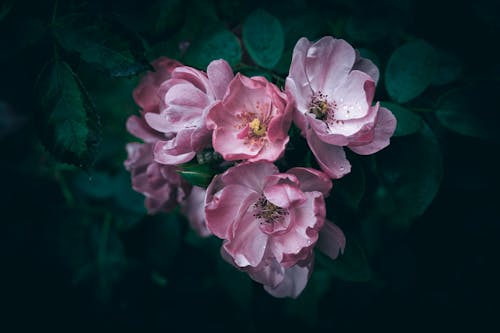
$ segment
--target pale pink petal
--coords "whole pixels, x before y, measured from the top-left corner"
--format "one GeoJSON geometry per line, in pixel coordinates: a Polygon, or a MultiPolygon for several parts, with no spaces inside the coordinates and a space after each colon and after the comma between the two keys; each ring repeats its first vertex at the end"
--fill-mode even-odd
{"type": "Polygon", "coordinates": [[[205,207],[205,215],[208,229],[218,237],[225,239],[230,237],[231,229],[232,224],[245,212],[251,203],[257,201],[259,195],[248,188],[240,185],[228,185],[218,192],[210,196],[207,201],[205,207]]]}
{"type": "Polygon", "coordinates": [[[319,233],[319,238],[317,244],[318,249],[320,250],[332,259],[336,259],[339,254],[343,253],[346,244],[346,240],[344,235],[341,229],[337,226],[329,221],[325,221],[325,223],[321,229],[319,233]]]}
{"type": "Polygon", "coordinates": [[[309,82],[314,92],[321,92],[326,93],[334,91],[347,77],[353,66],[355,59],[355,51],[346,41],[339,39],[335,39],[329,35],[316,42],[308,48],[305,61],[305,70],[309,82]]]}
{"type": "Polygon", "coordinates": [[[268,177],[279,172],[278,168],[273,163],[262,161],[258,162],[249,162],[241,163],[227,170],[222,176],[222,181],[226,184],[239,184],[247,187],[258,193],[262,193],[268,177]]]}
{"type": "Polygon", "coordinates": [[[274,256],[278,262],[282,262],[284,254],[289,254],[294,255],[298,254],[305,248],[312,246],[317,241],[318,235],[317,233],[323,225],[326,212],[323,196],[318,192],[305,192],[306,200],[299,206],[293,208],[293,221],[287,232],[283,234],[273,235],[270,244],[270,248],[274,256]]]}
{"type": "Polygon", "coordinates": [[[352,119],[357,119],[365,117],[372,102],[375,90],[375,83],[369,75],[360,71],[351,71],[344,82],[337,87],[329,98],[335,100],[337,107],[335,110],[335,119],[344,121],[352,119]]]}
{"type": "Polygon", "coordinates": [[[128,143],[126,146],[128,157],[124,164],[126,170],[132,172],[137,169],[149,165],[153,160],[153,144],[146,144],[138,143],[132,142],[134,143],[128,143]]]}
{"type": "Polygon", "coordinates": [[[194,68],[186,66],[182,66],[176,68],[172,73],[172,78],[182,80],[188,81],[195,87],[202,91],[207,92],[210,90],[208,79],[207,75],[203,72],[194,68]]]}
{"type": "Polygon", "coordinates": [[[313,267],[314,257],[310,257],[312,258],[302,265],[295,265],[285,270],[285,274],[283,279],[281,283],[274,287],[270,285],[264,285],[264,289],[269,293],[275,297],[281,298],[286,297],[297,298],[302,292],[306,286],[309,278],[311,274],[313,267]]]}
{"type": "Polygon", "coordinates": [[[197,88],[191,83],[184,84],[179,84],[175,85],[169,89],[165,96],[165,103],[168,105],[174,105],[190,107],[194,107],[199,109],[203,109],[208,106],[210,102],[209,98],[205,92],[197,88]]]}
{"type": "Polygon", "coordinates": [[[171,141],[158,141],[154,147],[154,157],[155,161],[162,164],[171,165],[176,165],[185,163],[191,160],[196,154],[195,152],[191,152],[179,153],[173,151],[171,141]]]}
{"type": "Polygon", "coordinates": [[[299,205],[303,203],[306,199],[305,194],[296,187],[289,184],[276,184],[278,185],[268,186],[264,189],[264,195],[268,201],[279,207],[284,208],[289,208],[295,205],[299,205]]]}
{"type": "Polygon", "coordinates": [[[273,100],[273,104],[278,110],[283,110],[281,114],[276,115],[270,120],[267,133],[268,139],[272,142],[283,139],[288,138],[288,131],[291,125],[292,120],[293,116],[293,104],[289,101],[287,96],[278,92],[274,96],[273,100]]]}
{"type": "Polygon", "coordinates": [[[351,165],[347,159],[343,148],[338,146],[328,144],[321,141],[311,129],[307,133],[307,141],[310,148],[322,170],[329,176],[334,179],[340,178],[349,173],[351,169],[351,165]]]}
{"type": "Polygon", "coordinates": [[[245,144],[240,141],[244,141],[240,137],[239,132],[226,127],[214,129],[212,140],[212,144],[215,151],[222,155],[225,160],[230,161],[242,160],[249,159],[257,155],[263,146],[249,144],[245,144]]]}
{"type": "Polygon", "coordinates": [[[314,93],[310,85],[310,82],[306,73],[306,56],[309,48],[312,44],[308,39],[303,37],[296,44],[294,48],[289,73],[285,83],[285,88],[287,92],[295,98],[295,103],[298,110],[303,113],[308,110],[311,97],[314,93]]]}
{"type": "Polygon", "coordinates": [[[366,58],[361,57],[360,53],[357,49],[356,52],[356,60],[354,64],[352,69],[354,70],[358,70],[364,72],[369,75],[374,81],[376,85],[380,76],[378,67],[370,60],[366,58]]]}
{"type": "Polygon", "coordinates": [[[254,267],[260,264],[267,246],[268,236],[259,229],[259,224],[255,219],[251,212],[246,212],[235,224],[233,230],[233,237],[229,240],[225,241],[224,248],[234,259],[235,264],[240,267],[252,266],[254,267]]]}
{"type": "Polygon", "coordinates": [[[129,132],[133,135],[141,139],[147,143],[153,143],[159,140],[165,139],[165,137],[148,126],[144,119],[134,115],[131,115],[127,120],[126,127],[129,132]]]}
{"type": "Polygon", "coordinates": [[[213,129],[217,127],[238,127],[241,123],[241,119],[237,117],[238,113],[232,112],[226,112],[226,110],[221,102],[218,102],[209,108],[206,119],[206,128],[213,129]]]}
{"type": "Polygon", "coordinates": [[[283,280],[285,276],[285,268],[281,265],[273,258],[269,260],[263,261],[259,266],[255,267],[249,267],[245,269],[253,280],[271,288],[276,288],[283,280]]]}
{"type": "Polygon", "coordinates": [[[173,70],[177,67],[182,65],[179,62],[165,57],[161,57],[152,62],[152,65],[155,70],[155,72],[148,71],[142,79],[136,89],[134,89],[133,94],[134,101],[146,112],[158,112],[158,106],[160,102],[157,92],[161,83],[169,79],[173,70]]]}
{"type": "Polygon", "coordinates": [[[221,60],[215,60],[210,63],[207,68],[207,72],[209,83],[212,88],[214,95],[216,99],[221,100],[224,96],[230,83],[234,76],[233,72],[228,62],[224,60],[220,59],[221,60]]]}
{"type": "Polygon", "coordinates": [[[296,176],[300,183],[300,189],[304,192],[308,192],[317,191],[321,192],[324,196],[328,196],[332,187],[332,183],[329,177],[324,173],[320,171],[311,168],[295,167],[287,171],[287,174],[291,174],[296,176]]]}
{"type": "Polygon", "coordinates": [[[259,151],[257,155],[248,158],[248,161],[252,161],[252,162],[261,160],[273,162],[280,158],[284,155],[286,146],[289,141],[288,135],[285,139],[281,140],[277,140],[274,142],[266,142],[259,151]]]}
{"type": "Polygon", "coordinates": [[[357,154],[366,155],[372,154],[388,146],[390,142],[390,138],[393,134],[395,130],[397,122],[393,114],[387,109],[381,106],[378,113],[377,121],[375,127],[373,140],[369,144],[361,145],[349,145],[349,148],[357,154]]]}
{"type": "Polygon", "coordinates": [[[199,236],[204,237],[208,237],[211,233],[206,224],[205,215],[204,204],[205,200],[206,190],[198,186],[194,186],[191,191],[190,195],[186,199],[185,201],[181,202],[182,211],[186,216],[191,227],[199,236]]]}

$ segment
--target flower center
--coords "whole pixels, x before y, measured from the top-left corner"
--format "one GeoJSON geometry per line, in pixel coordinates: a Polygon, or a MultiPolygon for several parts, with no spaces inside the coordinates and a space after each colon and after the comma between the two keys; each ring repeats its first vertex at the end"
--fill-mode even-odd
{"type": "Polygon", "coordinates": [[[271,223],[276,221],[282,217],[289,214],[287,210],[275,205],[267,200],[264,196],[261,196],[254,205],[257,211],[253,216],[259,219],[263,220],[267,223],[271,223]]]}
{"type": "Polygon", "coordinates": [[[319,92],[313,96],[309,105],[309,112],[313,114],[317,118],[315,119],[323,120],[327,121],[334,118],[334,113],[337,108],[336,102],[330,103],[327,99],[328,96],[322,93],[323,92],[319,92]]]}
{"type": "Polygon", "coordinates": [[[249,127],[254,135],[259,137],[265,135],[266,133],[266,129],[267,129],[265,125],[261,123],[261,122],[258,118],[254,118],[249,124],[249,127]]]}

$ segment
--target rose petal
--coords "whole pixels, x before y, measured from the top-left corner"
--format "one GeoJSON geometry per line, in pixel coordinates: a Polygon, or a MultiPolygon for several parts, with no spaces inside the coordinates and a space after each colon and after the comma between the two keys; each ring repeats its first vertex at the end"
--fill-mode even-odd
{"type": "Polygon", "coordinates": [[[299,296],[306,286],[309,278],[312,271],[314,258],[313,260],[313,256],[308,262],[303,265],[296,265],[289,268],[285,270],[285,274],[283,279],[281,283],[274,287],[270,285],[264,285],[264,289],[269,293],[275,297],[281,298],[286,297],[296,298],[299,296]]]}
{"type": "Polygon", "coordinates": [[[222,175],[222,180],[224,184],[238,184],[249,188],[258,193],[262,193],[268,176],[275,174],[279,172],[278,168],[273,163],[262,161],[258,162],[249,162],[241,163],[236,166],[229,169],[222,175]]]}
{"type": "Polygon", "coordinates": [[[253,267],[258,266],[262,259],[267,246],[268,236],[260,230],[259,223],[252,214],[253,213],[247,211],[235,225],[233,229],[233,235],[232,239],[228,240],[223,244],[224,248],[234,259],[235,264],[240,267],[253,266],[253,267]]]}
{"type": "Polygon", "coordinates": [[[358,70],[364,72],[369,75],[374,80],[375,84],[377,84],[380,76],[378,67],[370,60],[366,58],[361,57],[360,53],[357,49],[356,52],[356,59],[352,69],[354,70],[358,70]]]}
{"type": "Polygon", "coordinates": [[[296,176],[300,183],[300,188],[303,192],[320,191],[324,196],[328,196],[332,187],[332,183],[329,177],[324,173],[314,169],[308,168],[298,167],[287,170],[287,174],[292,174],[296,176]]]}
{"type": "Polygon", "coordinates": [[[335,39],[331,36],[327,36],[322,38],[308,48],[305,61],[305,70],[309,82],[314,92],[333,92],[347,77],[353,66],[355,59],[355,51],[346,41],[339,39],[335,39]]]}
{"type": "Polygon", "coordinates": [[[234,76],[231,68],[228,62],[224,60],[220,59],[221,60],[215,60],[210,63],[207,68],[207,73],[210,85],[213,91],[214,95],[216,99],[221,100],[224,96],[230,83],[234,76]]]}
{"type": "Polygon", "coordinates": [[[380,107],[377,120],[375,127],[373,140],[369,144],[361,145],[349,145],[349,148],[356,153],[362,155],[367,155],[372,154],[388,146],[390,142],[390,138],[393,134],[395,130],[397,122],[393,114],[387,109],[383,107],[380,107]]]}
{"type": "Polygon", "coordinates": [[[328,221],[326,221],[324,225],[321,229],[319,233],[319,238],[317,244],[317,248],[320,250],[332,259],[336,259],[338,257],[339,253],[343,253],[346,244],[346,240],[344,235],[341,229],[334,224],[328,221]]]}
{"type": "Polygon", "coordinates": [[[347,159],[344,151],[342,147],[337,146],[325,143],[320,140],[312,130],[308,130],[306,134],[307,141],[310,148],[322,170],[329,176],[334,179],[340,178],[349,173],[351,169],[351,165],[347,159]]]}
{"type": "Polygon", "coordinates": [[[240,218],[242,214],[246,211],[250,204],[258,200],[259,195],[248,188],[240,185],[233,184],[226,187],[212,196],[210,200],[206,202],[205,211],[206,220],[208,229],[218,237],[226,239],[230,236],[232,225],[234,221],[240,218]]]}

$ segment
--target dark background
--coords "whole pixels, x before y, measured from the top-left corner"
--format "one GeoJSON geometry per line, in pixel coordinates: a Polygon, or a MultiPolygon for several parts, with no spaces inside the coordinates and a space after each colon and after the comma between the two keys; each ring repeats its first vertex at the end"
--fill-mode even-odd
{"type": "MultiPolygon", "coordinates": [[[[188,231],[185,223],[179,227],[163,226],[163,220],[180,219],[177,215],[149,217],[138,209],[131,213],[102,194],[90,195],[78,186],[79,169],[59,164],[40,144],[34,84],[41,68],[50,56],[50,34],[43,28],[52,15],[53,2],[14,1],[11,11],[0,24],[0,100],[2,111],[0,178],[2,187],[0,204],[1,300],[0,331],[11,332],[39,330],[76,332],[99,331],[197,331],[206,330],[256,332],[272,330],[288,331],[311,330],[341,332],[395,331],[407,332],[468,330],[474,332],[491,330],[498,317],[498,251],[500,225],[498,144],[483,139],[460,135],[441,127],[431,113],[422,116],[437,136],[444,166],[443,178],[438,193],[424,214],[405,228],[377,227],[373,237],[380,243],[368,255],[372,279],[363,282],[347,281],[328,276],[325,288],[294,301],[271,298],[262,288],[220,264],[217,240],[201,240],[188,231]]],[[[454,53],[464,68],[459,78],[447,87],[432,87],[412,105],[427,107],[446,89],[477,82],[486,86],[498,81],[500,72],[497,47],[499,40],[498,7],[487,1],[387,1],[378,2],[344,1],[289,1],[285,5],[266,1],[215,1],[216,12],[225,26],[239,36],[244,18],[256,8],[264,8],[282,20],[314,11],[326,20],[339,17],[380,17],[397,33],[375,42],[352,42],[354,46],[371,48],[377,54],[382,74],[390,54],[410,35],[454,53]],[[223,10],[231,6],[237,9],[233,12],[223,10]]],[[[94,169],[120,179],[128,179],[122,169],[125,143],[132,140],[124,131],[125,118],[137,111],[130,96],[138,78],[111,79],[69,54],[67,59],[86,85],[101,112],[103,144],[94,169]]],[[[59,14],[77,8],[105,15],[116,12],[122,13],[151,45],[172,39],[192,11],[193,1],[182,2],[165,20],[171,23],[158,31],[147,27],[147,19],[155,5],[147,1],[85,2],[60,2],[59,14]]],[[[498,123],[498,91],[487,101],[478,98],[477,107],[494,126],[498,123]]],[[[388,99],[381,82],[377,99],[388,99]]],[[[347,223],[338,223],[349,232],[359,230],[347,223]]],[[[154,51],[146,54],[150,61],[159,54],[154,51]]],[[[314,284],[319,285],[323,275],[317,275],[314,284]]],[[[362,246],[371,248],[365,238],[362,246]]],[[[369,203],[359,209],[369,209],[369,203]]]]}

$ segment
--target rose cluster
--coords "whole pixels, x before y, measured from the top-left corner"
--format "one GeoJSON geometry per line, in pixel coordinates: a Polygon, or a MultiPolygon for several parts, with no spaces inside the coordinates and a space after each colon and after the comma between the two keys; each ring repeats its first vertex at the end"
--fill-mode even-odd
{"type": "Polygon", "coordinates": [[[239,73],[235,75],[226,60],[214,60],[203,72],[167,58],[160,58],[152,63],[156,72],[148,72],[133,93],[134,99],[141,109],[141,116],[131,116],[127,123],[128,131],[145,142],[127,144],[128,158],[124,164],[131,173],[133,188],[146,196],[145,203],[149,213],[171,211],[178,203],[194,229],[202,236],[214,235],[224,241],[220,252],[224,259],[263,285],[266,291],[277,297],[297,297],[305,287],[313,267],[315,246],[334,260],[343,250],[346,240],[341,230],[326,218],[325,200],[332,188],[332,179],[338,179],[350,172],[350,164],[346,157],[344,146],[358,154],[372,154],[387,146],[396,126],[396,120],[390,111],[373,102],[376,84],[379,77],[378,68],[369,60],[364,58],[344,40],[324,37],[314,43],[302,37],[295,46],[289,73],[283,90],[263,77],[247,77],[239,73]],[[283,157],[290,139],[289,132],[293,122],[304,138],[322,171],[302,166],[281,171],[274,162],[283,157]],[[178,173],[185,164],[204,163],[199,157],[208,153],[216,158],[220,173],[213,177],[207,189],[191,185],[178,173]]]}

